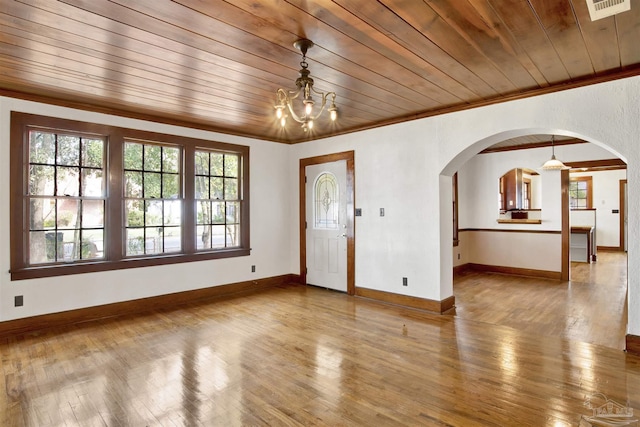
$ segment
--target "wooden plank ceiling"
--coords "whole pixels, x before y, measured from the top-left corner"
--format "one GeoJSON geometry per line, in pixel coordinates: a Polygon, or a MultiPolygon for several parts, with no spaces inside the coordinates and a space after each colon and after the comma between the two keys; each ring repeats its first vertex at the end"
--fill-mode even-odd
{"type": "Polygon", "coordinates": [[[631,0],[631,11],[592,22],[584,0],[226,0],[0,0],[0,94],[40,99],[55,103],[277,141],[292,143],[451,111],[640,73],[640,0],[631,0]],[[337,92],[338,121],[318,120],[313,130],[305,133],[295,122],[281,129],[274,114],[276,88],[293,89],[302,57],[292,44],[303,36],[316,44],[308,53],[309,68],[317,89],[337,92]]]}

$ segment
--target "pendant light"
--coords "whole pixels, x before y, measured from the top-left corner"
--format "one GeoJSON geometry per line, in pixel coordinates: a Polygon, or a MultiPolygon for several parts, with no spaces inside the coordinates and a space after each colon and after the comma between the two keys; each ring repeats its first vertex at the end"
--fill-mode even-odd
{"type": "Polygon", "coordinates": [[[554,135],[552,135],[551,141],[552,151],[552,155],[551,159],[547,161],[542,165],[541,170],[565,170],[571,168],[567,166],[555,157],[554,142],[554,135]]]}

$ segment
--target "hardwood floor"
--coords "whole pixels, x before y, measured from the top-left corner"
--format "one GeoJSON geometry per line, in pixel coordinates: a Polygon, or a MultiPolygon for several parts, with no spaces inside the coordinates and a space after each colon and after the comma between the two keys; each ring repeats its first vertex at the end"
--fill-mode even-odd
{"type": "Polygon", "coordinates": [[[554,336],[621,349],[625,348],[627,309],[626,301],[627,285],[627,258],[625,252],[599,252],[597,263],[572,263],[569,282],[502,275],[489,273],[469,272],[457,276],[454,281],[454,293],[456,300],[456,315],[465,319],[511,327],[520,331],[543,336],[554,336]]]}
{"type": "Polygon", "coordinates": [[[583,404],[596,391],[637,411],[640,406],[640,358],[615,349],[552,335],[544,335],[458,316],[435,315],[321,289],[294,285],[136,316],[126,316],[1,339],[0,426],[298,426],[307,425],[330,426],[574,426],[593,412],[583,404]]]}

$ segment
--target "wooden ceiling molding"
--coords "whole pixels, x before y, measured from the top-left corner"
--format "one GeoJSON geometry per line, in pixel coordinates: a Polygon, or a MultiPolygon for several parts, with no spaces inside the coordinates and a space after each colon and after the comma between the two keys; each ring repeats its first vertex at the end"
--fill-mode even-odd
{"type": "Polygon", "coordinates": [[[0,0],[0,94],[261,139],[286,143],[296,143],[459,110],[640,74],[640,0],[631,0],[631,11],[591,22],[585,0],[429,0],[333,0],[207,0],[0,0]],[[312,131],[304,132],[300,125],[290,122],[284,130],[275,119],[275,93],[278,88],[294,89],[302,55],[292,44],[299,38],[310,38],[316,45],[307,52],[309,68],[318,90],[337,92],[338,120],[319,119],[312,131]]]}

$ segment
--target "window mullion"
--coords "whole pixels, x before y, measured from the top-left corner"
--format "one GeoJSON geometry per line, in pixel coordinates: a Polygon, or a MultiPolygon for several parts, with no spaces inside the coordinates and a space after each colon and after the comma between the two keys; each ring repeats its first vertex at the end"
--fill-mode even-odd
{"type": "Polygon", "coordinates": [[[196,252],[196,212],[195,179],[195,150],[191,147],[185,147],[182,152],[182,164],[180,180],[182,192],[182,222],[183,230],[182,237],[183,249],[185,253],[192,254],[196,252]]]}
{"type": "Polygon", "coordinates": [[[108,139],[108,149],[106,153],[107,160],[107,164],[105,168],[105,192],[106,196],[105,205],[105,241],[106,247],[104,248],[106,257],[109,261],[119,261],[123,259],[124,255],[124,231],[123,208],[125,203],[124,192],[124,165],[123,161],[124,147],[124,138],[122,132],[116,129],[110,135],[108,139]]]}

